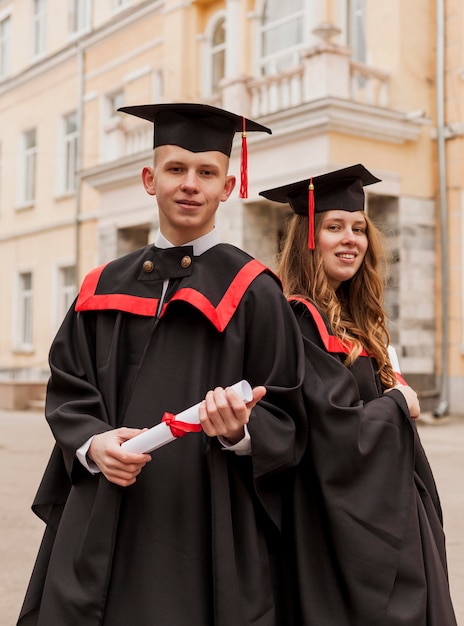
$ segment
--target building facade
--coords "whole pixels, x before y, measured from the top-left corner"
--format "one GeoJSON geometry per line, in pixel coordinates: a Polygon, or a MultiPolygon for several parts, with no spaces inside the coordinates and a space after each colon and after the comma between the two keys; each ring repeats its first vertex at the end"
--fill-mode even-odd
{"type": "MultiPolygon", "coordinates": [[[[249,136],[249,198],[244,200],[235,195],[219,208],[217,224],[223,239],[240,246],[273,268],[288,210],[258,196],[260,190],[360,162],[383,181],[367,191],[367,210],[387,235],[391,257],[387,302],[392,340],[398,352],[404,376],[420,391],[423,407],[440,415],[451,411],[464,414],[464,270],[464,181],[464,8],[460,0],[390,0],[221,0],[0,0],[0,291],[3,311],[0,329],[0,406],[24,406],[48,377],[47,355],[50,343],[87,270],[152,241],[157,225],[156,201],[142,189],[140,172],[152,159],[152,129],[149,123],[117,113],[118,106],[171,101],[206,102],[255,119],[272,128],[273,136],[249,136]]],[[[231,173],[239,172],[240,147],[238,140],[231,157],[231,173]]]]}

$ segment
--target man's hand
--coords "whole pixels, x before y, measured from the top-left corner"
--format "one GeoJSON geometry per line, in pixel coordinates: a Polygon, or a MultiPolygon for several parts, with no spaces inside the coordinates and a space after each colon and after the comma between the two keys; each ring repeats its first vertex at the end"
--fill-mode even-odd
{"type": "Polygon", "coordinates": [[[125,441],[134,437],[145,430],[122,427],[117,429],[105,432],[94,436],[87,454],[109,481],[121,486],[125,487],[133,484],[147,462],[151,461],[151,456],[147,454],[128,452],[121,448],[121,444],[125,441]]]}
{"type": "Polygon", "coordinates": [[[260,386],[253,389],[253,397],[251,401],[247,403],[243,401],[240,397],[233,389],[218,387],[208,392],[204,401],[200,404],[199,413],[200,422],[205,433],[211,437],[220,436],[228,440],[231,444],[235,444],[244,437],[244,425],[248,423],[252,409],[256,404],[260,400],[264,397],[266,390],[265,386],[260,386]]]}

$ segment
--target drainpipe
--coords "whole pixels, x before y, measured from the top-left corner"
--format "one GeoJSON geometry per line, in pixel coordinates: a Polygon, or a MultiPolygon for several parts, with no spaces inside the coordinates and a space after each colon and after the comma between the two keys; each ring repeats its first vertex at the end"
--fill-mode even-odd
{"type": "Polygon", "coordinates": [[[77,71],[78,75],[77,80],[78,97],[77,114],[77,125],[78,129],[77,142],[77,153],[75,166],[76,170],[75,214],[75,273],[78,286],[80,282],[80,224],[81,202],[81,179],[82,161],[83,131],[83,110],[84,88],[84,49],[82,43],[78,41],[77,46],[77,71]]]}
{"type": "Polygon", "coordinates": [[[448,228],[446,174],[445,133],[445,115],[444,108],[445,90],[444,86],[445,66],[444,60],[445,50],[445,30],[444,17],[445,13],[444,0],[436,0],[436,26],[437,30],[436,41],[436,96],[437,118],[437,138],[439,185],[441,260],[441,274],[442,278],[441,291],[441,307],[442,311],[441,324],[441,377],[439,385],[439,403],[434,412],[435,417],[440,417],[448,413],[449,403],[448,393],[449,389],[448,360],[448,339],[449,333],[448,320],[449,293],[448,288],[449,278],[448,255],[448,228]]]}

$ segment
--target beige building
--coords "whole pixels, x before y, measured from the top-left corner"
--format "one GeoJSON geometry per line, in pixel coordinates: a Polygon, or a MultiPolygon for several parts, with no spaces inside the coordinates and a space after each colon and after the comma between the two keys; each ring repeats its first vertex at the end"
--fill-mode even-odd
{"type": "MultiPolygon", "coordinates": [[[[119,106],[168,101],[206,102],[251,117],[272,128],[273,136],[249,136],[249,198],[243,201],[235,194],[218,212],[218,226],[224,239],[245,249],[272,267],[287,211],[257,195],[260,190],[361,161],[383,181],[368,190],[368,211],[388,235],[392,258],[387,300],[392,336],[406,378],[421,392],[423,407],[440,415],[449,411],[464,413],[464,253],[464,50],[464,8],[462,0],[390,0],[187,0],[0,0],[0,294],[2,305],[0,332],[0,407],[24,406],[39,394],[48,375],[47,354],[52,339],[85,273],[92,267],[151,241],[157,224],[155,200],[142,189],[140,171],[151,160],[152,128],[148,123],[115,112],[119,106]]],[[[240,149],[238,138],[232,154],[231,171],[238,174],[240,149]]]]}

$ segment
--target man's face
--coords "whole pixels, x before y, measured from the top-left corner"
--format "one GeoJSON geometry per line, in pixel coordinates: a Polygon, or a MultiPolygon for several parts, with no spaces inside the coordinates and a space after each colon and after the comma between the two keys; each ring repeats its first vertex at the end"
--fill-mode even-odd
{"type": "Polygon", "coordinates": [[[142,174],[143,183],[148,194],[156,196],[159,210],[160,229],[164,236],[175,245],[180,245],[197,238],[211,231],[214,226],[215,214],[220,202],[227,200],[235,185],[235,177],[227,175],[229,158],[225,155],[215,151],[194,153],[174,145],[164,145],[155,149],[154,168],[144,167],[142,174]]]}

